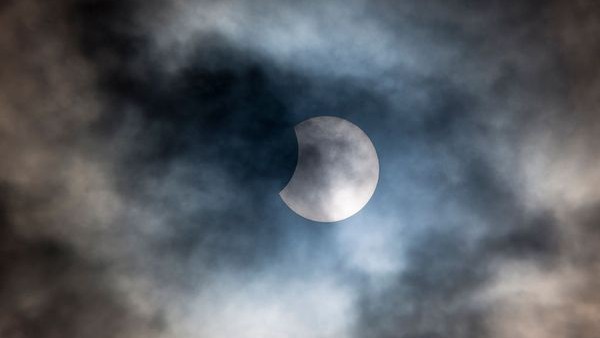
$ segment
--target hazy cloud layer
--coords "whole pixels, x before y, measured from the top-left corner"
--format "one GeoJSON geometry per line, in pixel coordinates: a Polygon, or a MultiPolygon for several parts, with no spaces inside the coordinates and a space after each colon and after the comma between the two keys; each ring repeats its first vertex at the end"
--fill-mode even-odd
{"type": "Polygon", "coordinates": [[[0,337],[111,337],[222,338],[226,337],[491,338],[595,337],[600,330],[600,297],[596,285],[600,272],[600,168],[597,140],[600,130],[600,7],[593,1],[510,2],[434,1],[157,1],[57,1],[17,0],[0,3],[0,337]],[[379,185],[370,203],[358,214],[340,223],[320,224],[303,219],[288,209],[278,195],[294,171],[297,153],[293,126],[319,114],[349,118],[371,137],[380,160],[379,185]]]}

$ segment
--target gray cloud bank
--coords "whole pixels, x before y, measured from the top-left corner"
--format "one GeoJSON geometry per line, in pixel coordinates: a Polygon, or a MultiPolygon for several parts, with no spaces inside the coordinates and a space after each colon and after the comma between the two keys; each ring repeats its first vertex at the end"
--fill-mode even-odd
{"type": "Polygon", "coordinates": [[[600,7],[593,1],[510,2],[434,1],[171,1],[54,1],[19,0],[0,3],[0,337],[136,337],[219,338],[223,337],[498,338],[593,338],[600,332],[599,259],[600,179],[598,146],[600,101],[600,7]],[[309,222],[290,212],[277,195],[294,170],[296,153],[293,125],[319,114],[348,118],[367,133],[377,148],[381,169],[378,190],[363,211],[342,222],[328,225],[309,222]]]}

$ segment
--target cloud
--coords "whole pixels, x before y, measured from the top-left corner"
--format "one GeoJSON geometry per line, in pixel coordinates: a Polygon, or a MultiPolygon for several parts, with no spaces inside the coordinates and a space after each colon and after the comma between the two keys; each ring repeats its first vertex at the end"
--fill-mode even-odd
{"type": "Polygon", "coordinates": [[[403,2],[173,1],[62,1],[51,4],[30,0],[0,4],[0,154],[0,264],[1,278],[0,336],[77,337],[466,337],[592,337],[597,331],[599,301],[595,289],[598,262],[597,125],[597,9],[593,1],[537,3],[403,2]],[[315,115],[334,115],[347,118],[367,132],[377,150],[381,167],[380,182],[372,200],[358,215],[336,225],[318,225],[293,215],[277,195],[293,172],[297,150],[292,126],[315,115]]]}
{"type": "Polygon", "coordinates": [[[174,327],[174,336],[193,337],[225,337],[241,335],[247,337],[278,337],[282,336],[293,337],[326,337],[347,336],[351,334],[349,325],[352,321],[352,293],[339,281],[327,275],[312,276],[300,279],[289,279],[267,273],[256,276],[240,276],[235,274],[219,277],[190,299],[181,318],[176,318],[178,325],[174,327]]]}

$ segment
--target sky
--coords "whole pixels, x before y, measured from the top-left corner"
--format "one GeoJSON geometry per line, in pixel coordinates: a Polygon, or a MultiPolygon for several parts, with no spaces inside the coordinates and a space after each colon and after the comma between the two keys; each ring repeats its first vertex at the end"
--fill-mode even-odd
{"type": "Polygon", "coordinates": [[[0,338],[595,338],[600,334],[600,161],[600,3],[593,0],[508,1],[430,0],[323,0],[319,1],[231,0],[5,0],[0,3],[0,338]],[[278,195],[293,174],[298,154],[294,126],[307,119],[324,115],[344,118],[361,128],[372,141],[379,159],[379,183],[371,200],[358,214],[339,222],[319,223],[302,218],[289,209],[278,195]]]}

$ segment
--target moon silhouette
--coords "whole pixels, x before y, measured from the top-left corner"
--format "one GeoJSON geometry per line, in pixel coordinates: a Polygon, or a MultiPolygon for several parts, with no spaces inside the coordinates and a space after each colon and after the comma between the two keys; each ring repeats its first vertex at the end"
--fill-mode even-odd
{"type": "Polygon", "coordinates": [[[368,203],[376,188],[379,176],[379,163],[376,151],[370,139],[359,127],[344,119],[331,116],[319,116],[301,122],[294,128],[298,142],[298,159],[296,168],[291,179],[279,195],[287,206],[296,213],[309,220],[320,222],[334,222],[343,220],[357,213],[368,203]]]}

